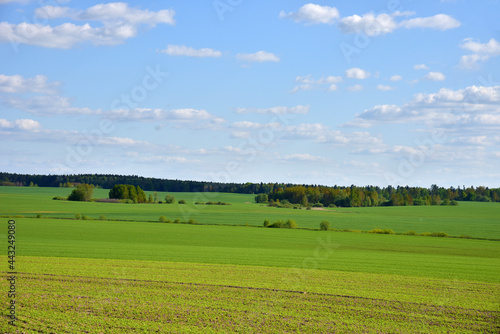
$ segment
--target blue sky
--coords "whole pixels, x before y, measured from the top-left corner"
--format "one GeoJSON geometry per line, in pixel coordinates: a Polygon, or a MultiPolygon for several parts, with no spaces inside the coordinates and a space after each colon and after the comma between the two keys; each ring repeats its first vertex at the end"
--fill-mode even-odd
{"type": "Polygon", "coordinates": [[[333,185],[380,185],[441,186],[482,185],[497,187],[500,182],[500,44],[499,4],[498,0],[472,1],[459,0],[411,1],[257,1],[239,0],[191,1],[133,1],[125,2],[0,0],[0,171],[23,173],[52,174],[106,173],[223,182],[282,182],[333,185]]]}

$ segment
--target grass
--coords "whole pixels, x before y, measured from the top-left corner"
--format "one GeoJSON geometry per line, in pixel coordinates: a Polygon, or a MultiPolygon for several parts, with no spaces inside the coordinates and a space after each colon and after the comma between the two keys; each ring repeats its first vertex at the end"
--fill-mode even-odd
{"type": "Polygon", "coordinates": [[[254,228],[239,226],[214,226],[152,223],[146,222],[121,222],[26,218],[17,220],[19,256],[37,256],[168,261],[301,268],[409,275],[495,282],[500,282],[500,242],[445,238],[430,238],[394,235],[384,235],[298,230],[254,228]],[[316,260],[315,254],[320,254],[320,259],[316,260]]]}
{"type": "Polygon", "coordinates": [[[499,285],[390,275],[350,273],[318,270],[303,270],[299,284],[304,290],[297,290],[298,285],[288,279],[295,273],[290,268],[277,268],[181,263],[114,260],[27,257],[22,260],[29,274],[21,274],[20,284],[24,287],[19,302],[19,331],[77,332],[84,328],[89,333],[180,332],[184,333],[251,332],[267,333],[286,332],[364,332],[368,333],[393,332],[443,333],[450,332],[473,333],[477,332],[492,333],[497,332],[500,315],[497,301],[500,296],[499,285]]]}
{"type": "MultiPolygon", "coordinates": [[[[16,219],[16,253],[18,322],[16,329],[7,325],[6,311],[0,314],[0,332],[21,333],[48,332],[66,333],[81,332],[83,327],[87,333],[125,333],[148,332],[208,333],[229,332],[255,333],[298,332],[341,332],[498,333],[500,329],[500,241],[454,238],[437,238],[406,235],[291,229],[254,228],[265,220],[294,219],[300,227],[318,229],[321,221],[328,220],[332,228],[358,230],[390,229],[400,233],[412,230],[417,233],[442,231],[455,236],[466,235],[494,239],[500,238],[499,203],[462,203],[457,207],[415,207],[339,208],[323,210],[300,210],[272,208],[253,203],[253,195],[216,194],[212,197],[189,193],[173,193],[177,200],[184,199],[188,205],[84,203],[52,200],[53,196],[67,196],[72,189],[0,187],[0,215],[27,217],[16,219]],[[206,225],[170,224],[158,222],[160,216],[184,221],[194,219],[206,225]],[[232,205],[193,205],[197,201],[228,202],[232,205]],[[91,219],[75,220],[75,213],[91,219]]],[[[8,219],[1,218],[0,247],[6,248],[8,219]]],[[[106,198],[108,190],[95,190],[95,197],[106,198]]],[[[0,284],[2,291],[9,291],[8,281],[4,279],[0,284]]],[[[7,293],[2,293],[2,306],[7,304],[7,293]]],[[[164,199],[166,193],[158,193],[159,199],[164,199]]]]}
{"type": "MultiPolygon", "coordinates": [[[[27,217],[35,217],[40,213],[43,217],[74,218],[76,213],[83,214],[93,219],[99,219],[102,214],[108,219],[117,219],[135,221],[157,221],[161,215],[171,220],[178,219],[182,221],[193,219],[204,224],[248,225],[261,226],[266,218],[271,221],[292,219],[296,221],[301,228],[318,228],[322,220],[329,220],[332,228],[368,231],[378,228],[383,229],[391,229],[397,233],[412,231],[419,233],[444,232],[451,236],[470,236],[484,238],[500,239],[500,203],[459,202],[459,206],[385,207],[363,208],[339,208],[319,210],[301,210],[273,208],[253,203],[255,195],[208,193],[171,193],[178,199],[185,199],[188,204],[141,204],[131,205],[108,203],[93,203],[58,201],[51,200],[55,196],[68,196],[72,189],[64,188],[0,187],[0,215],[23,215],[27,217]],[[209,205],[193,205],[198,201],[202,202],[213,201],[230,202],[229,206],[209,205]]],[[[94,198],[107,198],[109,190],[95,189],[94,198]]],[[[158,192],[158,199],[163,200],[166,194],[158,192]]]]}

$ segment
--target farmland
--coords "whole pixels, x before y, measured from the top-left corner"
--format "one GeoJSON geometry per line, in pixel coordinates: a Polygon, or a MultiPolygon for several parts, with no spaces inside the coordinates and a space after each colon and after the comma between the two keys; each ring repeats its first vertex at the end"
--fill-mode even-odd
{"type": "MultiPolygon", "coordinates": [[[[206,200],[230,202],[228,206],[193,205],[201,195],[194,193],[173,193],[177,199],[185,199],[189,204],[130,204],[54,201],[51,197],[68,195],[70,189],[0,187],[0,215],[23,216],[15,219],[17,228],[18,314],[17,329],[19,333],[69,333],[204,332],[240,332],[257,333],[292,332],[416,332],[427,333],[456,332],[467,333],[500,331],[500,241],[344,232],[343,229],[366,231],[376,228],[392,228],[396,233],[415,229],[418,233],[440,231],[456,236],[465,235],[481,238],[500,238],[499,203],[460,203],[458,207],[338,208],[323,210],[300,210],[272,208],[254,203],[252,195],[220,194],[206,200]],[[301,229],[262,229],[262,220],[296,219],[301,229]],[[193,218],[204,225],[158,223],[159,215],[182,219],[193,218]],[[318,231],[319,222],[326,218],[337,231],[318,231]],[[88,215],[88,220],[74,220],[76,213],[88,215]]],[[[1,246],[5,249],[7,218],[2,218],[1,246]]],[[[0,326],[0,332],[12,331],[4,314],[0,326]]],[[[106,198],[107,190],[95,190],[94,197],[106,198]]],[[[8,291],[7,281],[2,279],[1,289],[8,291]]],[[[2,292],[2,306],[9,302],[2,292]]]]}

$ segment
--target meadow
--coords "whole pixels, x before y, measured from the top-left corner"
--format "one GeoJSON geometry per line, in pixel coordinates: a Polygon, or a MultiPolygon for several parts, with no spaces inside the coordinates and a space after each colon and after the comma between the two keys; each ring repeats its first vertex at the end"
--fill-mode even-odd
{"type": "MultiPolygon", "coordinates": [[[[154,332],[199,333],[237,332],[248,333],[304,332],[373,333],[496,333],[500,331],[500,241],[462,238],[444,238],[404,235],[342,232],[343,229],[366,231],[376,228],[390,228],[397,232],[412,230],[423,232],[443,231],[456,236],[467,234],[479,238],[500,239],[500,206],[496,203],[461,203],[456,207],[337,208],[325,210],[302,210],[271,208],[253,202],[254,195],[173,193],[177,200],[184,199],[189,204],[129,204],[55,201],[53,196],[68,196],[70,188],[28,188],[0,187],[0,215],[16,216],[17,284],[18,294],[17,327],[7,326],[7,312],[1,314],[0,333],[150,333],[154,332]],[[270,229],[261,227],[264,219],[295,219],[302,229],[270,229]],[[158,223],[159,215],[183,220],[194,219],[204,225],[158,223]],[[194,205],[197,200],[230,202],[226,206],[194,205]],[[319,231],[319,223],[325,218],[336,231],[319,231]],[[76,213],[87,215],[89,220],[74,219],[76,213]]],[[[6,250],[8,218],[1,218],[0,246],[6,250]]],[[[106,198],[108,190],[97,189],[93,197],[106,198]]],[[[8,292],[8,281],[3,278],[0,289],[8,292]]],[[[7,294],[1,293],[2,305],[8,305],[7,294]]],[[[8,272],[5,258],[4,275],[8,272]]],[[[158,193],[158,198],[163,199],[165,194],[158,193]]]]}

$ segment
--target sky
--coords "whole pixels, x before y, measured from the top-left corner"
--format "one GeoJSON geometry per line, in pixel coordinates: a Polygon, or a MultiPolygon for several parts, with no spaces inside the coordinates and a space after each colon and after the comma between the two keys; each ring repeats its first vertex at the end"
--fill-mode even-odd
{"type": "Polygon", "coordinates": [[[463,0],[306,1],[288,0],[131,1],[125,2],[0,0],[0,171],[33,174],[115,174],[174,179],[219,182],[278,182],[327,185],[430,186],[500,186],[500,5],[498,0],[471,1],[463,0]]]}

